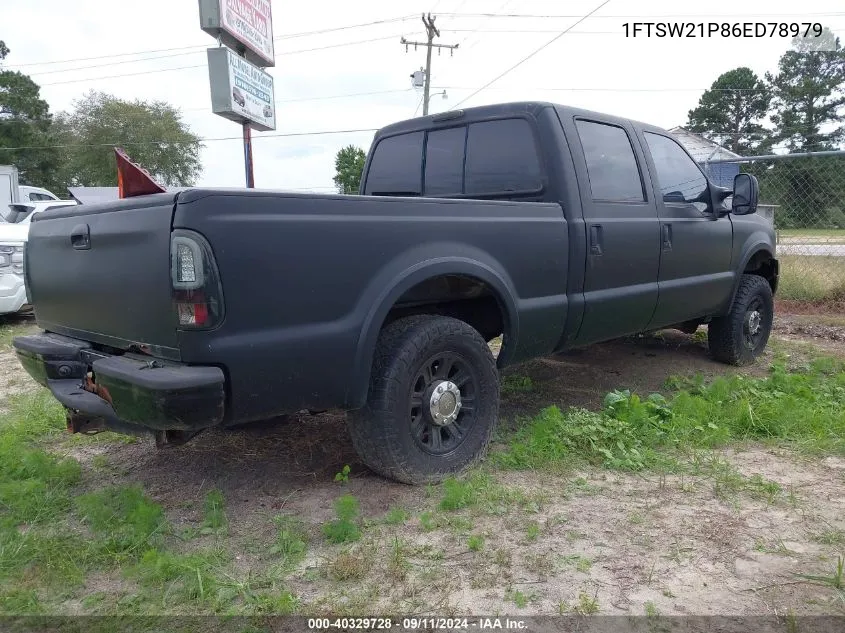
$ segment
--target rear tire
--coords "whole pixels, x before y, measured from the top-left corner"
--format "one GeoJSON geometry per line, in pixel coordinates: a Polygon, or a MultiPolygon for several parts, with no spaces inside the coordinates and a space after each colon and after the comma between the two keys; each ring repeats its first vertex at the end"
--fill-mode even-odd
{"type": "Polygon", "coordinates": [[[767,280],[757,275],[743,274],[729,315],[713,319],[708,328],[708,341],[711,354],[716,360],[729,364],[740,366],[751,364],[764,350],[768,341],[773,323],[774,307],[772,291],[767,280]]]}
{"type": "Polygon", "coordinates": [[[466,323],[450,317],[420,315],[397,320],[383,329],[378,340],[366,407],[348,414],[350,433],[356,450],[366,465],[381,475],[408,484],[437,482],[470,466],[484,456],[498,418],[499,380],[495,361],[487,344],[481,335],[466,323]]]}

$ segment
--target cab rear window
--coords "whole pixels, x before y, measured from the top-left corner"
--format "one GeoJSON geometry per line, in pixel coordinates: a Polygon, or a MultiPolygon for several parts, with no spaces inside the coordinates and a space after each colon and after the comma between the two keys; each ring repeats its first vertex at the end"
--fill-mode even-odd
{"type": "Polygon", "coordinates": [[[523,119],[501,119],[442,129],[398,135],[382,139],[375,147],[364,190],[366,195],[418,195],[452,197],[494,196],[540,191],[543,180],[539,153],[530,123],[523,119]]]}

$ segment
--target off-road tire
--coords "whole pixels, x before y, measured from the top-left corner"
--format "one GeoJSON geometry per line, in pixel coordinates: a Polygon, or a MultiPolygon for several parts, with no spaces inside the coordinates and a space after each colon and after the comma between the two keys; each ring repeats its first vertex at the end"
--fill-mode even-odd
{"type": "Polygon", "coordinates": [[[774,307],[772,290],[767,280],[757,275],[743,274],[735,298],[728,315],[714,319],[708,326],[708,341],[710,352],[713,358],[721,362],[738,366],[751,364],[764,351],[770,335],[773,321],[774,307]],[[755,311],[760,314],[758,335],[751,336],[748,323],[749,315],[755,311]]]}
{"type": "MultiPolygon", "coordinates": [[[[433,483],[459,472],[481,459],[485,454],[498,418],[499,398],[499,378],[494,358],[486,342],[476,330],[462,321],[449,317],[430,315],[419,315],[396,320],[383,329],[377,342],[366,407],[348,413],[348,424],[355,449],[366,465],[385,477],[409,484],[433,483]],[[440,354],[452,355],[472,377],[472,422],[455,448],[444,454],[433,455],[426,451],[417,438],[431,436],[417,435],[412,413],[414,390],[428,361],[440,354]]],[[[461,414],[471,415],[468,407],[461,414]]],[[[444,437],[438,428],[438,437],[444,437]]]]}

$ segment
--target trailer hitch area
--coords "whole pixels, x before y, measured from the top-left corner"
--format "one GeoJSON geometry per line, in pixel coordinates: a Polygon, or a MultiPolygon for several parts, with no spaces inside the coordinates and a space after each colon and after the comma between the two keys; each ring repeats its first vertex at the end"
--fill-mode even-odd
{"type": "Polygon", "coordinates": [[[82,389],[98,396],[110,404],[113,405],[112,397],[106,388],[94,382],[93,376],[92,372],[88,372],[82,385],[81,384],[82,389]]]}
{"type": "Polygon", "coordinates": [[[201,431],[171,430],[158,430],[154,432],[156,447],[159,449],[183,445],[197,435],[201,431]]]}
{"type": "Polygon", "coordinates": [[[94,435],[108,430],[105,419],[101,417],[94,417],[72,410],[68,410],[66,414],[67,431],[72,434],[79,433],[90,435],[94,435]]]}

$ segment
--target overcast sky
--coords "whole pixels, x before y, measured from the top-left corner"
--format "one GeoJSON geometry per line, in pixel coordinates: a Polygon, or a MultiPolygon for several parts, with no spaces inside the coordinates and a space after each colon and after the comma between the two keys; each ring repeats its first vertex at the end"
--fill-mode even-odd
{"type": "MultiPolygon", "coordinates": [[[[351,143],[368,149],[373,132],[279,138],[276,134],[380,127],[416,115],[422,93],[411,88],[410,74],[426,62],[424,48],[406,53],[399,38],[424,39],[420,12],[431,11],[437,18],[442,43],[461,45],[452,57],[434,55],[433,92],[447,91],[448,99],[432,98],[432,113],[449,109],[601,4],[599,0],[371,0],[364,2],[272,0],[276,48],[275,85],[277,132],[254,133],[255,186],[269,188],[331,190],[336,150],[351,143]],[[505,14],[509,17],[485,17],[485,13],[505,14]]],[[[683,124],[701,93],[721,73],[744,64],[760,74],[775,70],[779,56],[789,47],[788,39],[626,39],[622,24],[637,21],[752,21],[819,22],[845,37],[845,3],[841,0],[710,0],[701,3],[672,0],[614,0],[525,63],[469,100],[467,106],[528,99],[548,100],[634,118],[666,127],[683,124]]],[[[89,88],[125,99],[165,100],[180,108],[191,129],[203,138],[239,137],[240,126],[211,113],[205,48],[217,43],[200,29],[197,0],[138,0],[127,3],[102,0],[0,0],[1,37],[12,50],[5,67],[31,74],[54,112],[66,109],[89,88]]],[[[202,155],[204,170],[198,185],[242,186],[244,179],[241,140],[208,140],[202,155]]]]}

